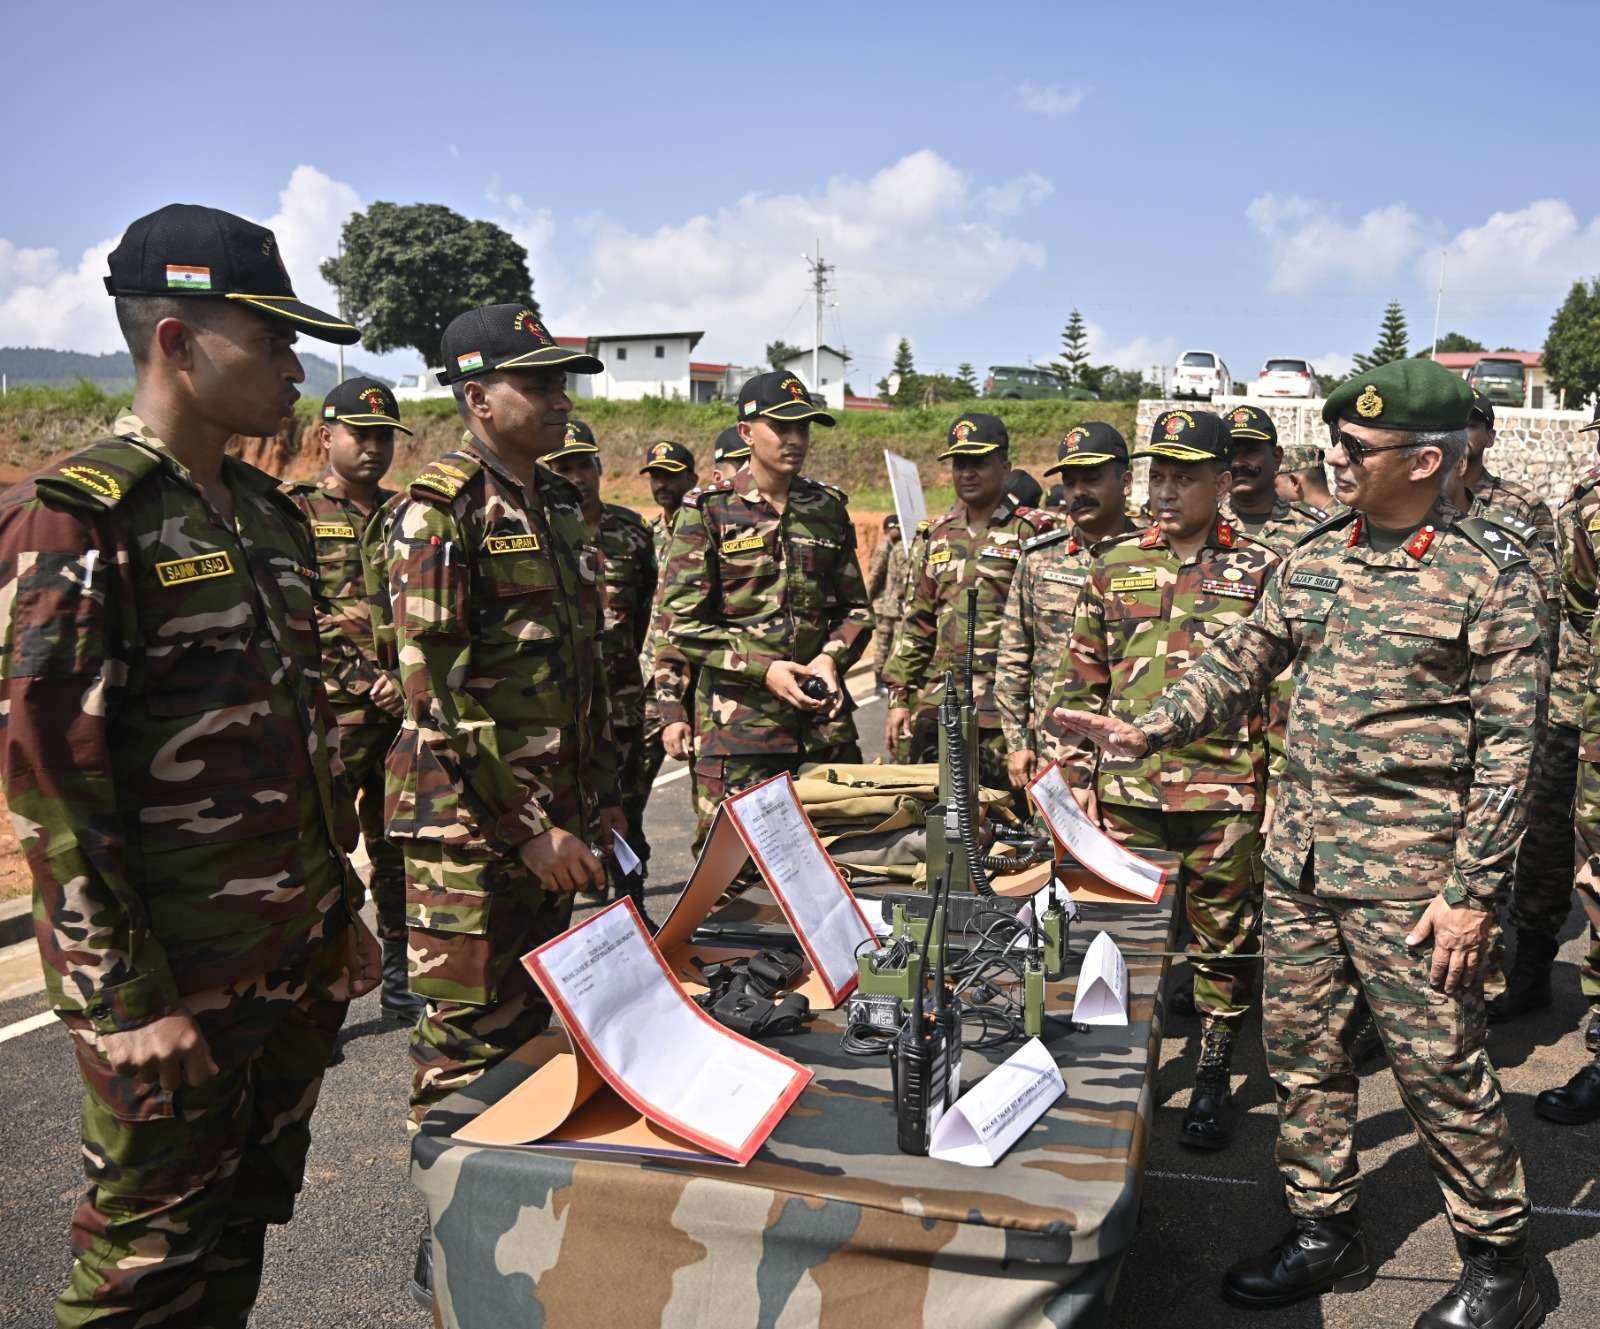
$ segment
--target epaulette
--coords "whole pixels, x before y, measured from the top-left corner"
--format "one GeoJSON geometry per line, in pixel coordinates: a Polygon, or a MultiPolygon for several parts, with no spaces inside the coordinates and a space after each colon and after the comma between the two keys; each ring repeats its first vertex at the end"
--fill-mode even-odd
{"type": "Polygon", "coordinates": [[[408,491],[412,497],[436,504],[453,501],[465,486],[482,468],[483,462],[471,453],[464,451],[452,451],[431,462],[412,480],[408,491]]]}
{"type": "Polygon", "coordinates": [[[1324,532],[1333,530],[1350,523],[1358,515],[1354,509],[1347,508],[1343,511],[1328,517],[1302,534],[1295,542],[1294,547],[1298,548],[1324,532]]]}
{"type": "Polygon", "coordinates": [[[926,535],[930,529],[931,523],[928,518],[923,518],[918,522],[914,532],[914,536],[926,535]]]}
{"type": "Polygon", "coordinates": [[[692,505],[697,508],[701,507],[704,499],[710,496],[731,492],[733,488],[732,479],[722,479],[690,491],[685,496],[683,502],[684,506],[692,505]]]}
{"type": "Polygon", "coordinates": [[[1528,552],[1502,514],[1497,513],[1493,516],[1465,517],[1457,520],[1455,526],[1469,541],[1489,555],[1501,570],[1519,561],[1528,561],[1528,552]]]}
{"type": "Polygon", "coordinates": [[[1071,536],[1071,529],[1064,525],[1049,529],[1022,542],[1022,549],[1027,552],[1059,542],[1071,536]]]}
{"type": "Polygon", "coordinates": [[[605,511],[619,518],[628,524],[636,526],[642,530],[648,531],[648,524],[642,516],[632,509],[622,505],[614,504],[603,504],[605,511]]]}
{"type": "Polygon", "coordinates": [[[118,506],[139,483],[161,466],[160,455],[131,436],[116,436],[99,441],[59,462],[34,478],[35,489],[41,496],[83,508],[110,510],[118,506]]]}
{"type": "Polygon", "coordinates": [[[804,477],[812,484],[828,493],[843,503],[848,504],[848,495],[840,488],[832,483],[809,477],[804,477]]]}
{"type": "Polygon", "coordinates": [[[1290,503],[1291,509],[1311,518],[1316,524],[1328,520],[1329,514],[1320,508],[1300,500],[1295,500],[1290,503]]]}
{"type": "Polygon", "coordinates": [[[312,496],[319,492],[321,486],[314,482],[299,480],[282,481],[279,487],[281,492],[292,497],[299,496],[312,496]]]}
{"type": "Polygon", "coordinates": [[[1101,556],[1113,548],[1132,543],[1143,549],[1151,548],[1158,544],[1160,534],[1159,527],[1152,527],[1147,530],[1142,529],[1120,533],[1095,544],[1092,549],[1096,557],[1101,556]],[[1149,540],[1152,534],[1157,538],[1153,541],[1149,540]]]}
{"type": "Polygon", "coordinates": [[[1539,538],[1538,530],[1534,525],[1508,512],[1497,512],[1486,518],[1509,531],[1525,544],[1535,541],[1539,538]]]}

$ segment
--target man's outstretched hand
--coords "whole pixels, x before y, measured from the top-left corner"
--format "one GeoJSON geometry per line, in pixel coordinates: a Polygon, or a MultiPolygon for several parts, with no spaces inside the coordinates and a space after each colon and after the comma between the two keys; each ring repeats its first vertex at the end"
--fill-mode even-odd
{"type": "Polygon", "coordinates": [[[1052,712],[1052,719],[1062,730],[1083,736],[1113,756],[1135,758],[1145,756],[1150,747],[1146,736],[1133,725],[1113,717],[1091,712],[1058,708],[1052,712]]]}

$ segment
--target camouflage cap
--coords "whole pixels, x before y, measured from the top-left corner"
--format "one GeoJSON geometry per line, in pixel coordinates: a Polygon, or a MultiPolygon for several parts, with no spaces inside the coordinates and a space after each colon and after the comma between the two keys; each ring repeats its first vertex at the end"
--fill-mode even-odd
{"type": "Polygon", "coordinates": [[[369,377],[357,376],[338,384],[325,398],[322,409],[323,422],[338,422],[359,428],[390,427],[409,435],[413,432],[400,422],[397,400],[389,386],[369,377]]]}
{"type": "Polygon", "coordinates": [[[1247,405],[1241,405],[1231,410],[1223,417],[1230,440],[1245,442],[1267,441],[1274,444],[1278,442],[1277,428],[1271,416],[1261,409],[1247,405]]]}
{"type": "Polygon", "coordinates": [[[944,460],[961,456],[987,456],[998,451],[1008,451],[1009,435],[1003,422],[995,415],[984,413],[970,413],[960,417],[951,425],[947,435],[947,448],[937,459],[944,460]]]}
{"type": "Polygon", "coordinates": [[[1126,463],[1130,457],[1127,444],[1122,434],[1107,422],[1092,421],[1073,427],[1058,444],[1056,465],[1046,468],[1044,475],[1062,474],[1068,467],[1091,467],[1115,460],[1126,463]]]}
{"type": "Polygon", "coordinates": [[[679,474],[695,469],[695,460],[692,452],[684,443],[668,440],[661,440],[651,445],[639,474],[658,472],[679,474]]]}
{"type": "Polygon", "coordinates": [[[1230,449],[1229,439],[1222,420],[1212,412],[1176,409],[1163,412],[1154,421],[1150,443],[1133,453],[1133,457],[1157,457],[1184,462],[1228,461],[1230,449]]]}
{"type": "Polygon", "coordinates": [[[736,424],[725,429],[717,436],[713,446],[713,463],[719,465],[723,463],[744,460],[750,456],[750,445],[744,441],[736,424]]]}
{"type": "Polygon", "coordinates": [[[1466,428],[1473,403],[1473,391],[1461,377],[1431,359],[1407,357],[1349,377],[1327,396],[1321,419],[1330,424],[1341,420],[1386,429],[1415,432],[1460,430],[1466,428]]]}
{"type": "Polygon", "coordinates": [[[547,464],[557,459],[585,455],[597,455],[599,450],[591,427],[581,420],[569,419],[566,429],[563,445],[558,449],[546,455],[542,460],[547,464]]]}
{"type": "Polygon", "coordinates": [[[1280,470],[1285,473],[1296,472],[1316,468],[1323,465],[1323,452],[1321,448],[1304,445],[1290,445],[1284,447],[1282,464],[1280,470]]]}

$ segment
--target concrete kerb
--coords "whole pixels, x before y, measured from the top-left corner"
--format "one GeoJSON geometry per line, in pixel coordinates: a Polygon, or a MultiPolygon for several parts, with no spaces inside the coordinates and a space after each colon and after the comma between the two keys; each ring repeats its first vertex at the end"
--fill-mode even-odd
{"type": "Polygon", "coordinates": [[[0,948],[28,940],[33,937],[32,894],[0,902],[0,948]]]}

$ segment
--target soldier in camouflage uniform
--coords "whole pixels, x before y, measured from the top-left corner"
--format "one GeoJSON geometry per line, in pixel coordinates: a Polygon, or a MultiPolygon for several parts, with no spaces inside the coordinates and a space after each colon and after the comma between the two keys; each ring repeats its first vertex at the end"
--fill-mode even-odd
{"type": "Polygon", "coordinates": [[[611,728],[617,752],[621,806],[628,823],[627,840],[642,864],[634,893],[635,903],[643,910],[642,879],[648,874],[649,846],[644,835],[644,812],[653,773],[646,775],[644,745],[644,684],[640,661],[646,646],[658,579],[658,563],[651,534],[643,519],[627,507],[601,502],[602,461],[591,428],[583,421],[569,421],[564,447],[546,457],[544,462],[578,488],[589,536],[599,549],[604,606],[602,651],[610,697],[611,728]]]}
{"type": "Polygon", "coordinates": [[[1366,1285],[1373,1275],[1356,1210],[1359,1177],[1354,1146],[1358,1080],[1340,1038],[1363,992],[1381,1032],[1390,1066],[1439,1184],[1465,1261],[1460,1282],[1417,1320],[1418,1329],[1537,1323],[1543,1314],[1527,1258],[1528,1195],[1486,1042],[1481,972],[1523,824],[1523,800],[1548,672],[1542,591],[1521,544],[1488,519],[1465,517],[1440,497],[1441,480],[1463,455],[1470,393],[1463,381],[1431,361],[1411,358],[1356,375],[1326,399],[1338,495],[1353,508],[1305,536],[1276,573],[1251,618],[1229,630],[1136,722],[1060,711],[1056,720],[1124,760],[1192,741],[1251,706],[1291,661],[1296,672],[1284,774],[1266,854],[1264,1041],[1279,1103],[1278,1162],[1295,1225],[1277,1246],[1228,1270],[1223,1296],[1235,1304],[1261,1308],[1366,1285]]]}
{"type": "Polygon", "coordinates": [[[50,1004],[70,1031],[81,1077],[83,1158],[89,1186],[71,1222],[75,1264],[55,1309],[56,1325],[244,1326],[257,1295],[267,1224],[288,1222],[302,1179],[311,1115],[349,998],[377,984],[378,947],[357,916],[361,886],[345,855],[356,841],[320,674],[310,533],[274,478],[224,454],[231,434],[272,435],[292,409],[303,374],[292,347],[296,332],[353,343],[356,329],[295,300],[272,232],[219,210],[175,204],[133,223],[111,256],[108,284],[136,369],[133,409],[106,438],[11,489],[0,502],[0,574],[6,623],[1,659],[4,792],[34,879],[34,921],[50,1004]]]}
{"type": "Polygon", "coordinates": [[[1299,539],[1329,515],[1324,509],[1300,500],[1288,500],[1279,495],[1276,483],[1285,452],[1279,444],[1275,422],[1266,411],[1243,404],[1228,411],[1223,417],[1230,445],[1230,463],[1234,482],[1222,505],[1221,516],[1242,533],[1272,549],[1283,558],[1299,539]]]}
{"type": "Polygon", "coordinates": [[[400,422],[397,402],[386,384],[358,376],[340,383],[325,399],[316,436],[327,456],[327,471],[318,483],[290,482],[283,489],[307,518],[315,547],[319,597],[318,625],[323,651],[322,676],[337,723],[340,752],[371,865],[371,892],[376,903],[383,972],[381,1009],[409,1025],[422,1013],[422,1001],[408,991],[407,978],[404,863],[400,851],[384,835],[384,762],[398,730],[403,702],[392,660],[381,663],[375,624],[387,623],[386,588],[370,576],[363,549],[381,538],[385,504],[395,495],[380,485],[392,462],[396,431],[411,434],[400,422]],[[383,605],[374,608],[374,591],[383,593],[383,605]]]}
{"type": "Polygon", "coordinates": [[[997,658],[994,693],[1007,752],[1007,768],[1012,788],[1021,789],[1037,774],[1055,742],[1043,732],[1052,689],[1069,644],[1076,601],[1095,552],[1106,541],[1139,529],[1125,514],[1132,478],[1126,441],[1116,429],[1102,422],[1089,422],[1071,429],[1058,445],[1058,461],[1044,473],[1066,478],[1062,515],[1071,521],[1024,542],[1022,557],[1008,592],[997,658]]]}
{"type": "MultiPolygon", "coordinates": [[[[1132,849],[1167,849],[1180,855],[1186,918],[1192,931],[1193,1007],[1204,1021],[1193,1091],[1180,1130],[1180,1144],[1211,1151],[1227,1147],[1234,1130],[1230,1078],[1236,1032],[1251,1001],[1261,905],[1260,843],[1267,770],[1265,698],[1218,732],[1138,761],[1102,756],[1080,743],[1065,744],[1060,755],[1069,783],[1095,808],[1106,832],[1132,849]]],[[[1139,716],[1226,628],[1247,618],[1280,560],[1269,547],[1240,534],[1218,515],[1228,484],[1229,437],[1222,421],[1213,413],[1173,410],[1156,417],[1149,445],[1133,455],[1150,457],[1149,494],[1156,525],[1099,547],[1077,602],[1068,651],[1058,665],[1049,707],[1090,708],[1121,716],[1139,716]]]]}
{"type": "Polygon", "coordinates": [[[732,478],[688,497],[673,530],[662,607],[668,641],[696,671],[698,835],[702,838],[720,801],[761,779],[810,761],[860,762],[853,706],[843,677],[869,644],[872,621],[845,495],[799,474],[808,450],[811,423],[835,424],[794,375],[771,371],[747,381],[739,396],[739,430],[752,455],[732,478]],[[815,698],[801,689],[810,680],[819,680],[825,695],[815,698]]]}
{"type": "Polygon", "coordinates": [[[907,576],[906,548],[897,514],[889,514],[883,521],[883,538],[875,549],[868,577],[868,592],[874,613],[875,625],[872,645],[874,677],[882,688],[883,672],[892,649],[901,614],[902,595],[907,576]]]}
{"type": "Polygon", "coordinates": [[[644,766],[641,776],[647,797],[667,754],[664,741],[666,729],[682,724],[682,730],[674,733],[674,741],[684,738],[689,727],[686,712],[681,698],[663,709],[656,690],[656,657],[663,640],[658,615],[665,579],[659,575],[664,566],[673,526],[685,496],[697,486],[698,479],[693,452],[681,442],[662,440],[651,445],[640,473],[648,477],[653,499],[661,509],[649,525],[653,554],[658,572],[644,648],[639,660],[644,689],[644,766]]]}
{"type": "Polygon", "coordinates": [[[1274,481],[1278,496],[1286,502],[1297,502],[1331,516],[1344,507],[1334,497],[1328,487],[1322,449],[1304,445],[1283,446],[1283,458],[1274,481]]]}
{"type": "Polygon", "coordinates": [[[1009,439],[1004,423],[993,415],[971,412],[951,425],[941,460],[950,460],[957,502],[949,512],[932,522],[909,564],[913,583],[896,645],[885,675],[889,687],[887,732],[891,745],[908,739],[911,762],[937,760],[937,710],[946,670],[953,672],[960,688],[966,668],[967,591],[977,587],[974,683],[978,709],[980,778],[987,788],[1008,789],[1006,742],[994,691],[996,663],[1007,596],[1026,541],[1052,528],[1055,520],[1040,510],[1017,506],[1004,492],[1009,473],[1009,439]]]}
{"type": "Polygon", "coordinates": [[[1495,413],[1493,403],[1480,392],[1474,391],[1468,434],[1469,442],[1465,483],[1469,492],[1484,503],[1486,510],[1509,513],[1534,527],[1540,539],[1549,549],[1555,550],[1557,542],[1555,523],[1548,505],[1532,490],[1521,484],[1495,476],[1487,470],[1483,456],[1495,442],[1495,413]]]}

